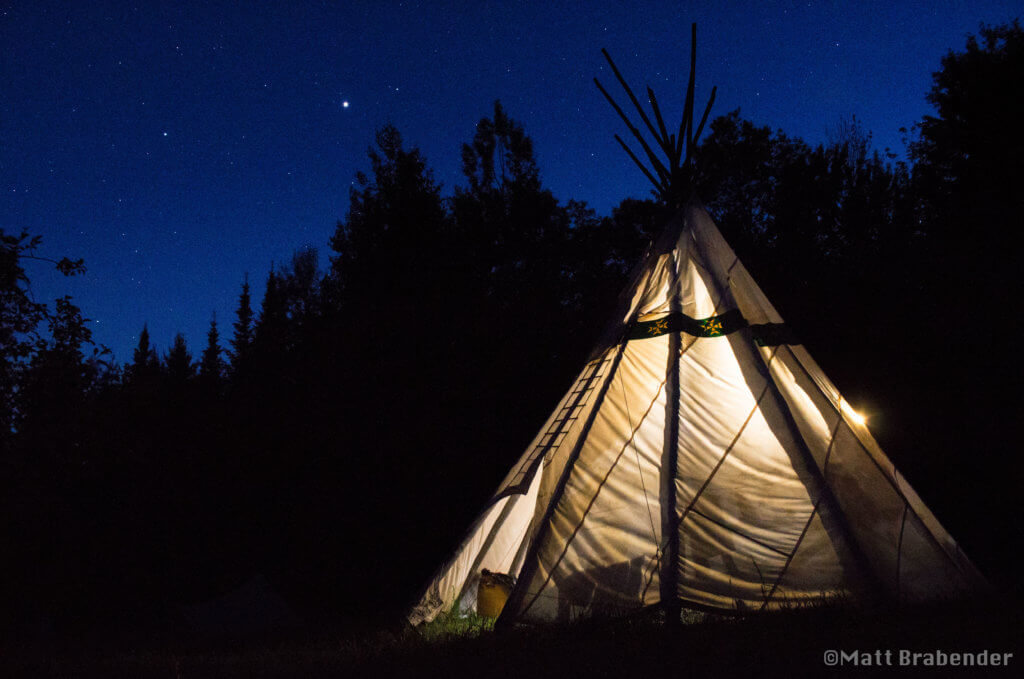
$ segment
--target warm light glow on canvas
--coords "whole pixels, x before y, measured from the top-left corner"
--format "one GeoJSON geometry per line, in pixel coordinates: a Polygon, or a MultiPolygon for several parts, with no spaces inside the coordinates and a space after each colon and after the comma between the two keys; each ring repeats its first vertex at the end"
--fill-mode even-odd
{"type": "Polygon", "coordinates": [[[864,425],[866,422],[866,417],[853,409],[845,399],[840,399],[840,405],[843,413],[850,419],[859,425],[864,425]]]}

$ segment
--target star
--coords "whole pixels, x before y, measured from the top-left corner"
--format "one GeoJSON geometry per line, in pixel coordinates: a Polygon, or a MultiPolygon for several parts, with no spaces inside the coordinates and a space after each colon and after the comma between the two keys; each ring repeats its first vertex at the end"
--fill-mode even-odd
{"type": "Polygon", "coordinates": [[[342,106],[343,108],[347,108],[349,107],[349,103],[347,100],[342,102],[342,106]]]}

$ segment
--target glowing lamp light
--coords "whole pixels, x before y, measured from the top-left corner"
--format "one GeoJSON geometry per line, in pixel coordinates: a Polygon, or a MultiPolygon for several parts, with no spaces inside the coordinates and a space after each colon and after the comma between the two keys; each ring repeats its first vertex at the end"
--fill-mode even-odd
{"type": "Polygon", "coordinates": [[[843,413],[851,420],[857,424],[863,426],[866,422],[866,417],[852,408],[844,399],[840,399],[840,406],[843,413]]]}

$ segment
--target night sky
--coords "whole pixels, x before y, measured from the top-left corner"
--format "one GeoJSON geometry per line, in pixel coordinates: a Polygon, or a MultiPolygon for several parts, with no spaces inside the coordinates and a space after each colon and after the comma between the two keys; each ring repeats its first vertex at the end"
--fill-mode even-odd
{"type": "Polygon", "coordinates": [[[1003,24],[1021,13],[1020,0],[956,2],[556,2],[322,2],[194,3],[34,2],[0,3],[0,227],[44,236],[43,255],[85,257],[88,274],[64,280],[41,263],[27,263],[38,301],[70,293],[91,320],[95,340],[112,348],[119,363],[127,361],[144,322],[162,354],[180,330],[197,356],[213,311],[227,340],[243,275],[249,271],[257,299],[271,263],[284,261],[305,244],[320,248],[322,267],[327,264],[327,240],[346,211],[355,171],[369,169],[366,155],[374,130],[390,120],[425,155],[447,194],[461,182],[459,150],[497,98],[533,139],[543,182],[561,200],[580,199],[605,214],[625,196],[647,196],[645,181],[611,138],[623,127],[591,82],[592,76],[614,85],[599,49],[606,46],[633,85],[651,84],[670,118],[678,118],[687,76],[690,22],[698,22],[698,101],[705,101],[712,85],[719,86],[714,115],[740,108],[742,116],[818,144],[842,119],[854,114],[874,135],[875,147],[905,153],[898,128],[912,125],[931,110],[924,98],[941,57],[984,24],[1003,24]]]}

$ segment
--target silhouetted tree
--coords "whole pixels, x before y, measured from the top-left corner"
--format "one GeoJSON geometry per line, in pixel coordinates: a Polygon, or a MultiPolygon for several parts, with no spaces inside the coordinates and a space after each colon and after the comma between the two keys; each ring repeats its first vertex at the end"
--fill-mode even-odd
{"type": "Polygon", "coordinates": [[[254,345],[262,358],[272,360],[281,360],[287,351],[289,334],[287,294],[282,280],[278,273],[272,269],[268,274],[264,295],[258,320],[255,326],[254,337],[254,345]]]}
{"type": "Polygon", "coordinates": [[[1018,182],[1024,171],[1024,102],[1016,93],[1016,87],[1024,77],[1024,28],[1015,20],[1012,24],[994,27],[981,27],[980,36],[969,35],[964,52],[949,52],[942,60],[942,69],[933,74],[933,85],[927,100],[937,108],[937,116],[927,116],[916,126],[920,137],[909,146],[915,165],[915,177],[926,196],[931,220],[954,232],[946,237],[958,239],[958,247],[985,248],[984,255],[998,255],[1003,246],[1015,240],[1023,198],[1018,182]],[[956,237],[963,219],[969,219],[985,228],[985,237],[967,240],[956,237]]]}
{"type": "MultiPolygon", "coordinates": [[[[916,128],[919,135],[909,146],[914,163],[913,182],[922,207],[920,222],[929,235],[929,269],[937,326],[943,322],[951,308],[969,310],[974,315],[1003,318],[999,333],[971,332],[965,337],[972,360],[989,362],[994,373],[976,364],[971,371],[976,375],[1012,377],[1005,370],[1004,357],[1011,351],[1021,325],[1019,314],[1005,314],[1004,296],[1017,287],[1018,251],[1017,243],[1024,198],[1019,182],[1024,173],[1024,103],[1016,87],[1024,78],[1024,30],[1017,21],[1007,25],[981,28],[978,36],[970,35],[962,52],[950,51],[942,60],[941,69],[933,74],[933,86],[927,98],[935,107],[938,115],[925,117],[916,128]]],[[[1008,389],[1014,378],[1005,383],[1008,389]]]]}
{"type": "Polygon", "coordinates": [[[416,268],[433,266],[439,263],[422,256],[425,247],[428,251],[446,221],[440,191],[419,149],[404,150],[401,135],[393,125],[387,125],[376,133],[376,148],[369,149],[372,177],[360,172],[357,176],[357,186],[350,189],[350,204],[346,220],[338,225],[330,243],[336,254],[332,259],[332,274],[340,284],[345,304],[362,303],[362,294],[370,295],[372,285],[383,285],[382,292],[395,285],[404,286],[412,276],[416,268]],[[389,277],[379,276],[385,270],[389,277]]]}
{"type": "Polygon", "coordinates": [[[37,260],[53,264],[64,275],[75,275],[85,271],[82,260],[59,259],[54,260],[35,254],[43,239],[23,231],[16,235],[8,234],[0,227],[0,446],[9,440],[18,415],[17,397],[21,375],[33,353],[45,347],[45,343],[38,333],[38,325],[45,320],[53,320],[45,304],[34,301],[29,292],[29,279],[22,265],[23,260],[37,260]]]}
{"type": "Polygon", "coordinates": [[[667,207],[650,200],[627,199],[612,209],[612,217],[598,218],[587,206],[571,201],[568,205],[573,224],[571,244],[564,265],[571,278],[572,295],[566,308],[567,312],[578,318],[579,330],[574,333],[582,340],[581,346],[597,339],[595,334],[609,322],[616,309],[618,296],[651,239],[659,233],[669,215],[667,207]]]}
{"type": "Polygon", "coordinates": [[[139,341],[133,353],[132,363],[126,369],[126,377],[133,382],[152,381],[160,373],[160,361],[155,349],[151,344],[148,327],[145,323],[139,335],[139,341]]]}
{"type": "Polygon", "coordinates": [[[375,393],[383,400],[388,380],[422,379],[413,366],[436,363],[428,358],[439,348],[437,342],[446,319],[438,313],[439,300],[451,290],[439,272],[457,264],[458,254],[447,249],[445,235],[447,219],[437,183],[418,149],[405,149],[399,131],[389,124],[376,133],[376,148],[368,150],[372,174],[357,174],[358,187],[351,187],[349,208],[345,222],[339,224],[331,241],[333,255],[329,282],[337,306],[326,320],[331,333],[347,340],[337,348],[346,359],[336,365],[345,374],[336,376],[354,393],[366,394],[366,399],[351,402],[352,414],[376,419],[385,402],[375,402],[375,393]],[[358,362],[367,362],[382,371],[375,375],[357,368],[358,362]]]}
{"type": "MultiPolygon", "coordinates": [[[[929,235],[929,258],[930,288],[935,291],[933,314],[944,317],[950,307],[966,309],[983,316],[1003,315],[1003,295],[1017,287],[1017,239],[1024,202],[1019,180],[1024,174],[1024,102],[1017,92],[1017,84],[1024,80],[1024,30],[1016,20],[1010,25],[982,28],[979,36],[969,36],[964,52],[949,52],[942,60],[942,68],[932,75],[934,84],[927,98],[937,109],[937,116],[928,116],[915,128],[920,135],[909,146],[914,163],[914,185],[922,205],[921,223],[929,235]]],[[[968,339],[974,346],[974,357],[986,356],[998,362],[1012,346],[993,344],[988,340],[1015,337],[1021,326],[1019,314],[1006,317],[1014,329],[1004,325],[1002,334],[971,333],[968,339]]]]}
{"type": "Polygon", "coordinates": [[[192,360],[192,356],[188,350],[185,339],[182,333],[176,333],[171,346],[164,360],[166,377],[171,385],[176,386],[183,385],[195,375],[195,366],[192,360]]]}
{"type": "MultiPolygon", "coordinates": [[[[1019,512],[1018,489],[1024,481],[1024,465],[1005,426],[1020,419],[1019,399],[1011,397],[1024,379],[1024,370],[1016,355],[1024,321],[1014,307],[1019,281],[1019,238],[1024,202],[1021,180],[1024,175],[1024,100],[1020,95],[1020,83],[1024,81],[1024,28],[1016,21],[1007,25],[981,28],[978,36],[968,36],[964,51],[950,51],[942,60],[928,97],[937,115],[924,117],[910,146],[914,190],[921,207],[917,226],[927,234],[919,276],[929,294],[920,302],[928,317],[921,325],[922,341],[915,359],[924,381],[941,376],[942,387],[920,390],[922,427],[934,420],[933,413],[951,413],[927,458],[944,460],[942,465],[922,462],[920,473],[930,475],[938,496],[974,483],[985,488],[985,500],[957,508],[953,520],[967,533],[979,536],[979,545],[1001,544],[1007,554],[1024,542],[1024,532],[1016,522],[1008,528],[994,526],[986,517],[1019,512]]],[[[1015,579],[1014,569],[997,561],[992,565],[1015,579]]]]}
{"type": "Polygon", "coordinates": [[[90,330],[79,308],[66,296],[56,300],[54,313],[48,319],[50,341],[42,344],[33,357],[21,389],[26,422],[36,447],[40,448],[40,437],[47,438],[46,448],[58,445],[67,449],[74,444],[67,438],[74,438],[72,422],[90,390],[91,385],[96,376],[96,364],[87,361],[82,346],[93,344],[90,330]],[[61,440],[57,444],[54,437],[61,440]]]}
{"type": "Polygon", "coordinates": [[[534,158],[532,141],[519,123],[508,116],[499,101],[495,101],[493,118],[482,118],[477,126],[473,141],[462,146],[463,173],[469,182],[469,192],[479,195],[495,190],[505,191],[515,186],[535,190],[540,190],[539,172],[534,158]]]}
{"type": "Polygon", "coordinates": [[[219,344],[219,335],[215,313],[211,319],[207,337],[207,344],[202,354],[199,367],[199,375],[206,383],[214,387],[218,385],[223,376],[225,367],[221,355],[222,350],[219,344]]]}
{"type": "Polygon", "coordinates": [[[0,626],[8,636],[23,622],[16,619],[27,614],[29,622],[41,612],[66,610],[74,605],[73,587],[63,585],[71,580],[62,569],[63,564],[77,559],[65,549],[65,537],[74,531],[74,514],[61,512],[66,503],[57,490],[73,486],[85,471],[81,436],[86,417],[82,407],[93,390],[102,361],[83,356],[82,344],[92,343],[87,322],[68,296],[57,300],[52,310],[32,298],[28,275],[23,266],[25,260],[52,263],[64,276],[84,272],[82,260],[55,260],[35,254],[42,240],[23,231],[18,236],[0,231],[0,480],[0,511],[6,517],[0,528],[0,550],[5,577],[0,585],[0,595],[7,603],[0,612],[0,626]],[[64,610],[54,605],[63,598],[64,610]]]}
{"type": "Polygon", "coordinates": [[[462,146],[463,173],[470,185],[466,188],[457,187],[452,202],[453,215],[460,239],[465,239],[473,253],[473,262],[481,279],[477,283],[490,291],[492,304],[504,305],[522,296],[530,297],[530,291],[520,288],[525,279],[546,285],[551,297],[559,298],[561,273],[558,269],[559,256],[565,254],[570,222],[567,214],[550,192],[542,188],[531,141],[520,124],[507,115],[500,103],[495,101],[493,118],[483,118],[478,122],[472,143],[462,146]]]}
{"type": "Polygon", "coordinates": [[[850,158],[868,156],[872,149],[873,134],[864,127],[855,114],[848,117],[844,116],[828,130],[828,146],[834,148],[846,148],[850,158]]]}
{"type": "MultiPolygon", "coordinates": [[[[539,327],[554,327],[556,319],[565,320],[562,306],[570,296],[568,272],[563,268],[569,254],[572,216],[541,183],[531,141],[520,124],[508,116],[499,102],[495,102],[493,117],[478,121],[472,143],[462,145],[463,172],[470,186],[457,188],[451,202],[457,237],[472,254],[466,259],[473,273],[472,286],[486,295],[476,303],[480,310],[483,332],[501,337],[503,342],[515,342],[526,335],[510,332],[527,318],[539,327]]],[[[547,360],[530,354],[530,346],[506,347],[510,356],[525,350],[524,361],[540,358],[534,367],[543,374],[547,360]]]]}
{"type": "Polygon", "coordinates": [[[250,353],[253,340],[253,313],[251,305],[250,290],[248,279],[248,274],[246,274],[243,282],[236,314],[236,319],[233,324],[234,335],[230,342],[230,348],[227,352],[232,365],[232,369],[237,372],[246,361],[250,353]]]}
{"type": "Polygon", "coordinates": [[[824,338],[835,335],[838,320],[851,315],[850,303],[874,297],[876,287],[887,288],[887,294],[904,293],[912,283],[908,273],[908,257],[918,239],[905,166],[889,164],[868,148],[869,134],[848,125],[844,137],[827,146],[811,148],[802,142],[741,119],[737,111],[711,121],[711,132],[697,150],[697,185],[730,243],[759,281],[793,318],[815,318],[824,338]],[[843,310],[832,317],[821,317],[821,309],[843,310]]]}
{"type": "Polygon", "coordinates": [[[304,326],[320,313],[320,285],[319,256],[316,248],[306,247],[294,253],[289,270],[282,272],[281,282],[285,295],[288,319],[298,326],[304,326]]]}

